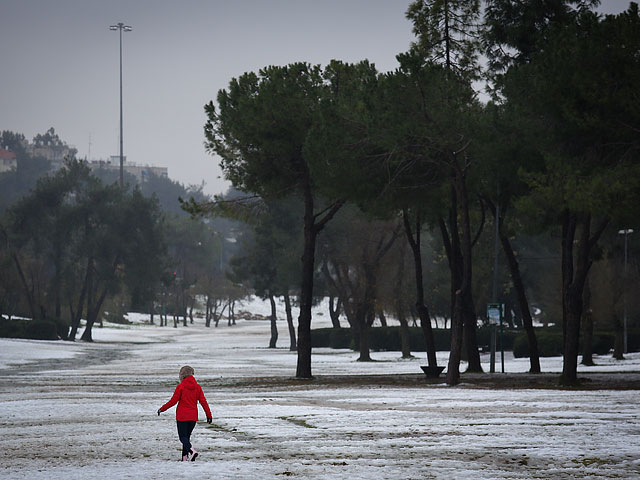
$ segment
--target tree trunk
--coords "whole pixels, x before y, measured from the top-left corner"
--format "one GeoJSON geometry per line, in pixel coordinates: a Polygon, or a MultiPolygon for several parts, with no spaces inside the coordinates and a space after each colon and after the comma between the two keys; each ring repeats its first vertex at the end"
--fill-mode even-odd
{"type": "Polygon", "coordinates": [[[228,326],[236,325],[235,316],[235,300],[229,299],[228,308],[228,326]]]}
{"type": "Polygon", "coordinates": [[[483,372],[481,364],[476,332],[477,334],[477,318],[473,301],[471,289],[470,288],[466,290],[463,298],[464,302],[464,323],[463,344],[465,345],[468,362],[467,372],[472,372],[479,373],[483,372]]]}
{"type": "Polygon", "coordinates": [[[413,254],[415,278],[416,280],[416,302],[415,307],[420,320],[420,325],[423,333],[429,367],[436,367],[437,363],[435,345],[429,312],[424,300],[424,294],[423,275],[421,251],[421,229],[422,225],[419,215],[416,215],[415,234],[415,238],[410,224],[408,209],[403,209],[403,220],[405,229],[405,233],[413,254]]]}
{"type": "Polygon", "coordinates": [[[569,386],[578,384],[577,371],[577,360],[579,348],[580,321],[582,310],[582,298],[576,286],[571,286],[567,291],[565,297],[565,301],[567,312],[565,322],[565,337],[563,357],[563,371],[561,379],[561,384],[569,386]]]}
{"type": "Polygon", "coordinates": [[[459,364],[461,359],[463,338],[466,333],[466,341],[469,371],[482,371],[475,333],[476,329],[476,320],[473,306],[472,287],[472,246],[470,226],[469,208],[464,171],[458,164],[457,156],[454,152],[452,162],[453,173],[452,180],[452,207],[450,211],[451,242],[448,251],[450,255],[450,266],[452,273],[452,289],[453,305],[451,347],[449,366],[447,373],[447,384],[454,385],[459,382],[459,364]],[[461,234],[458,238],[458,212],[461,220],[461,234]]]}
{"type": "Polygon", "coordinates": [[[334,297],[332,294],[329,298],[329,311],[333,329],[334,328],[341,328],[339,319],[341,306],[341,297],[334,297]],[[334,300],[335,302],[335,309],[334,306],[334,300]]]}
{"type": "Polygon", "coordinates": [[[56,241],[56,249],[54,265],[55,270],[54,279],[54,283],[53,287],[54,291],[55,306],[54,313],[56,319],[59,320],[61,319],[61,282],[60,274],[61,268],[61,248],[56,241]]]}
{"type": "Polygon", "coordinates": [[[563,279],[563,334],[564,339],[563,370],[560,380],[561,385],[574,385],[578,384],[577,371],[577,359],[579,352],[579,345],[580,325],[583,307],[583,291],[591,264],[589,257],[591,249],[596,245],[597,241],[608,223],[608,219],[604,219],[596,229],[593,235],[591,235],[591,218],[589,214],[583,215],[581,221],[582,225],[581,234],[578,242],[575,269],[573,267],[573,253],[575,232],[578,219],[576,214],[566,212],[563,227],[562,253],[563,259],[563,274],[567,273],[567,277],[563,279]]]}
{"type": "Polygon", "coordinates": [[[98,296],[97,300],[94,306],[90,308],[89,298],[88,297],[87,312],[87,324],[81,338],[83,341],[92,342],[92,328],[99,315],[103,303],[106,297],[107,293],[107,289],[105,286],[104,290],[100,296],[98,296]]]}
{"type": "Polygon", "coordinates": [[[593,316],[591,306],[591,292],[588,279],[586,280],[584,289],[583,298],[583,307],[582,324],[583,334],[582,365],[591,366],[595,365],[593,358],[593,316]]]}
{"type": "Polygon", "coordinates": [[[459,246],[459,239],[457,219],[457,204],[455,192],[452,184],[451,188],[451,206],[449,212],[449,232],[443,218],[439,218],[439,225],[444,245],[448,260],[451,279],[450,284],[451,323],[450,352],[447,371],[447,381],[448,385],[456,385],[459,381],[460,374],[459,365],[462,357],[463,326],[461,293],[458,289],[461,273],[460,263],[459,246]]]}
{"type": "Polygon", "coordinates": [[[228,305],[229,304],[223,305],[223,300],[214,300],[214,308],[212,314],[212,315],[214,322],[215,327],[217,328],[222,317],[223,317],[225,309],[227,309],[228,305]],[[222,305],[222,309],[218,313],[218,308],[222,305]]]}
{"type": "Polygon", "coordinates": [[[369,336],[369,330],[366,317],[367,315],[367,308],[363,303],[357,307],[356,318],[357,331],[358,335],[359,355],[358,362],[371,362],[372,360],[370,355],[369,336]]]}
{"type": "Polygon", "coordinates": [[[382,308],[378,308],[377,311],[378,317],[380,321],[382,327],[386,327],[388,326],[387,321],[385,316],[384,311],[382,308]]]}
{"type": "Polygon", "coordinates": [[[460,373],[459,369],[462,353],[463,319],[461,294],[458,293],[455,300],[451,322],[451,343],[447,374],[447,383],[450,387],[458,384],[460,380],[460,373]]]}
{"type": "Polygon", "coordinates": [[[289,332],[290,340],[290,351],[297,351],[297,347],[295,327],[294,325],[292,313],[291,300],[289,295],[287,291],[284,296],[285,306],[285,310],[289,332]]]}
{"type": "Polygon", "coordinates": [[[397,264],[397,270],[395,280],[395,285],[393,290],[395,301],[395,306],[396,314],[400,324],[399,333],[401,345],[402,358],[414,358],[411,353],[409,328],[405,313],[403,296],[402,294],[404,286],[405,265],[406,247],[407,243],[402,242],[400,252],[401,252],[399,261],[397,264]]]}
{"type": "Polygon", "coordinates": [[[375,318],[375,299],[376,281],[375,266],[364,264],[363,266],[365,287],[362,298],[358,302],[356,306],[355,317],[356,329],[358,333],[359,356],[358,361],[367,362],[373,361],[370,355],[369,332],[375,318]]]}
{"type": "Polygon", "coordinates": [[[276,348],[277,339],[278,339],[277,319],[275,298],[271,292],[269,292],[269,297],[271,309],[270,322],[271,331],[271,335],[269,343],[269,348],[276,348]]]}
{"type": "Polygon", "coordinates": [[[68,338],[71,341],[75,341],[79,327],[81,319],[88,287],[91,281],[92,269],[92,258],[88,258],[85,276],[79,299],[77,308],[75,314],[72,313],[71,328],[68,338]]]}
{"type": "Polygon", "coordinates": [[[613,358],[617,360],[624,360],[624,330],[623,323],[619,315],[614,314],[614,332],[615,334],[614,341],[613,358]]]}
{"type": "Polygon", "coordinates": [[[313,286],[315,267],[315,252],[317,235],[344,204],[344,201],[338,201],[324,211],[324,217],[317,221],[314,212],[314,201],[309,171],[306,169],[301,180],[304,203],[303,229],[304,241],[302,260],[302,269],[300,295],[300,311],[298,319],[298,334],[296,378],[312,379],[311,358],[312,347],[311,342],[311,313],[313,298],[313,286]]]}
{"type": "Polygon", "coordinates": [[[407,320],[400,302],[398,302],[396,309],[397,314],[400,325],[399,333],[400,333],[401,346],[402,358],[413,358],[413,355],[411,353],[409,328],[407,320]]]}
{"type": "Polygon", "coordinates": [[[208,294],[206,297],[205,310],[205,326],[210,329],[211,321],[211,298],[208,294]]]}
{"type": "Polygon", "coordinates": [[[499,234],[500,240],[506,257],[518,302],[518,304],[522,317],[523,325],[527,335],[529,351],[530,367],[529,373],[541,373],[538,345],[532,318],[524,286],[519,269],[519,264],[508,237],[502,230],[502,219],[500,219],[499,234]]]}
{"type": "Polygon", "coordinates": [[[296,378],[312,378],[311,359],[311,313],[313,297],[313,279],[315,267],[315,250],[317,233],[315,228],[314,203],[308,178],[304,189],[304,243],[302,259],[302,271],[300,295],[300,308],[298,320],[298,352],[296,374],[296,378]]]}
{"type": "Polygon", "coordinates": [[[29,307],[33,320],[38,320],[38,314],[37,309],[35,305],[35,301],[32,290],[29,288],[28,283],[25,276],[18,259],[17,254],[13,253],[12,256],[21,280],[27,299],[29,307]]]}

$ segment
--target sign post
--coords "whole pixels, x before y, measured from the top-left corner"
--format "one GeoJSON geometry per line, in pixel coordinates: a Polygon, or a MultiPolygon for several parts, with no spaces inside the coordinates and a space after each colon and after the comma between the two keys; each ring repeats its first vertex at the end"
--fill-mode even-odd
{"type": "Polygon", "coordinates": [[[497,303],[490,303],[487,307],[487,315],[491,328],[490,362],[490,373],[495,373],[495,363],[497,328],[499,324],[500,326],[501,337],[500,342],[502,352],[502,371],[504,374],[504,354],[502,338],[502,305],[497,303]]]}

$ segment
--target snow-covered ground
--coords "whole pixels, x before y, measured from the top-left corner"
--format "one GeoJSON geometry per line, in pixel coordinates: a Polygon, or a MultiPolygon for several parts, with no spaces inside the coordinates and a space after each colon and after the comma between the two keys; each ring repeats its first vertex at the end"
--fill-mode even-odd
{"type": "MultiPolygon", "coordinates": [[[[422,353],[414,360],[400,360],[398,352],[373,352],[374,363],[356,363],[357,353],[345,350],[314,349],[313,368],[317,381],[295,381],[296,354],[288,351],[287,323],[280,321],[280,349],[268,349],[269,322],[239,320],[235,327],[205,328],[201,319],[186,327],[161,327],[142,323],[144,319],[132,314],[133,326],[108,325],[94,330],[94,344],[0,339],[0,478],[20,479],[155,478],[278,479],[365,479],[640,478],[640,394],[639,390],[481,389],[464,382],[456,388],[421,380],[422,353]],[[214,424],[198,423],[191,441],[201,454],[195,463],[181,463],[173,409],[159,417],[154,412],[173,394],[180,365],[192,364],[213,410],[214,424]],[[394,384],[360,376],[390,374],[415,380],[394,384]]],[[[580,367],[580,372],[640,372],[640,354],[630,354],[625,362],[597,356],[598,367],[580,367]]],[[[528,360],[505,358],[506,372],[527,372],[528,360]]],[[[269,309],[258,301],[237,309],[267,315],[269,309]]],[[[560,372],[561,360],[554,358],[542,360],[545,372],[560,372]]],[[[328,316],[315,315],[313,327],[329,325],[328,316]]],[[[438,360],[446,366],[446,352],[438,360]]]]}

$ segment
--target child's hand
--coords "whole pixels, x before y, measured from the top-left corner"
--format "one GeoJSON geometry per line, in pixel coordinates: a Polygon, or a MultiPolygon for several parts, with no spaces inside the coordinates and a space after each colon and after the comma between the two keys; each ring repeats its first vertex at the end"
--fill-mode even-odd
{"type": "Polygon", "coordinates": [[[161,409],[158,409],[157,411],[157,415],[160,416],[161,412],[161,409]]]}
{"type": "Polygon", "coordinates": [[[210,417],[207,418],[207,423],[210,424],[212,423],[212,418],[210,417]]]}

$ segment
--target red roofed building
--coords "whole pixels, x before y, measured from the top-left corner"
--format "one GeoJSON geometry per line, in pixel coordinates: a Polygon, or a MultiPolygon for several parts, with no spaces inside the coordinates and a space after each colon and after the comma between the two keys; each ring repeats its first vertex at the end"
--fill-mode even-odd
{"type": "Polygon", "coordinates": [[[0,174],[17,168],[17,164],[16,155],[9,151],[4,149],[0,148],[0,174]]]}

